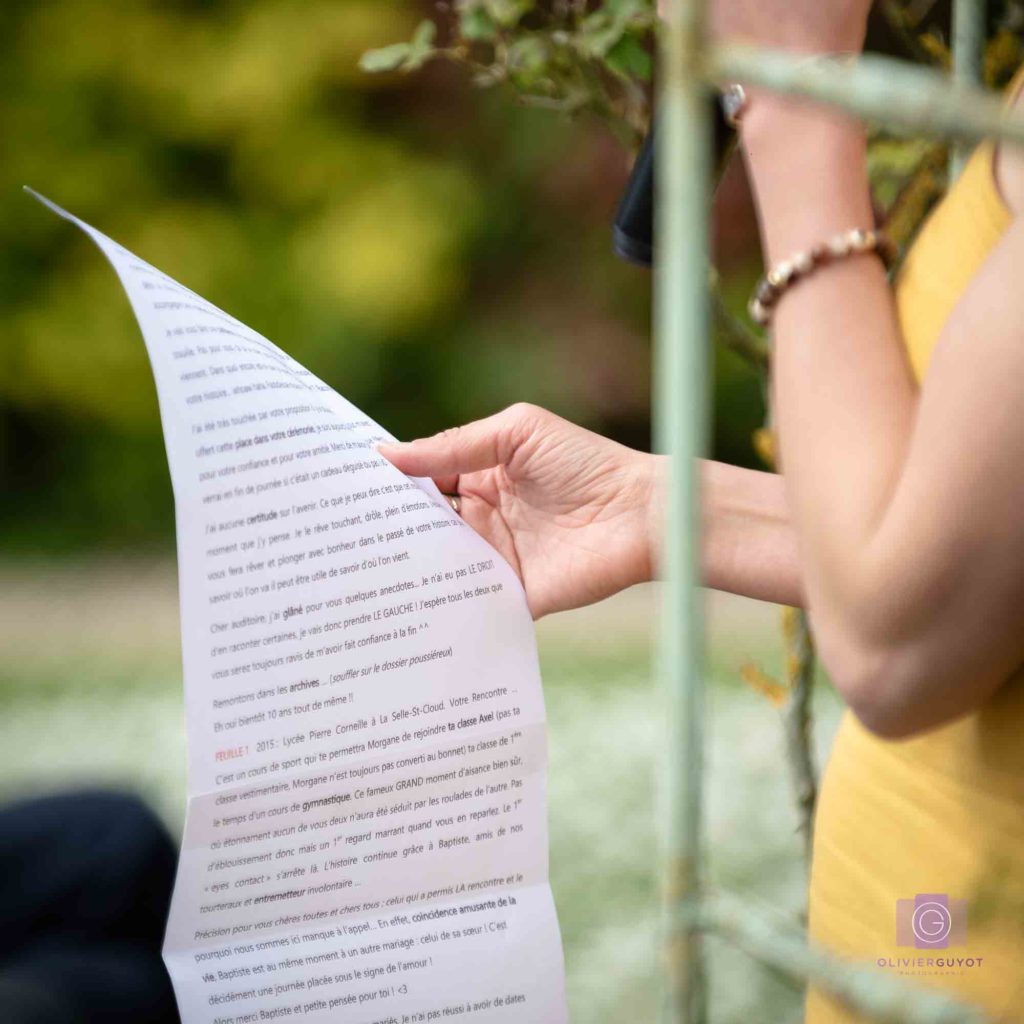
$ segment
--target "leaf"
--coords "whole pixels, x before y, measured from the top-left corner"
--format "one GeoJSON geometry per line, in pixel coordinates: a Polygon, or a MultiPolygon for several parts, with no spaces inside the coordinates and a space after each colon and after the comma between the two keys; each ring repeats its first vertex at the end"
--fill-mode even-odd
{"type": "Polygon", "coordinates": [[[508,63],[511,71],[515,73],[517,80],[526,85],[533,84],[543,73],[547,67],[549,56],[548,48],[541,39],[535,36],[525,36],[515,41],[509,49],[508,63]]]}
{"type": "Polygon", "coordinates": [[[435,23],[429,19],[421,22],[417,27],[410,42],[410,50],[402,69],[409,71],[418,69],[433,55],[433,43],[437,31],[435,23]]]}
{"type": "Polygon", "coordinates": [[[531,6],[530,0],[482,0],[484,8],[497,25],[507,29],[516,26],[531,6]]]}
{"type": "Polygon", "coordinates": [[[603,58],[616,44],[622,36],[623,28],[614,24],[609,24],[604,16],[588,18],[583,24],[577,38],[581,52],[586,56],[593,58],[603,58]]]}
{"type": "Polygon", "coordinates": [[[785,606],[782,610],[782,626],[783,638],[787,647],[791,648],[795,646],[801,635],[802,627],[799,610],[789,606],[785,606]]]}
{"type": "Polygon", "coordinates": [[[624,21],[646,12],[650,5],[644,3],[640,0],[605,0],[603,7],[613,19],[624,21]]]}
{"type": "Polygon", "coordinates": [[[775,466],[775,440],[773,431],[767,428],[759,428],[753,432],[752,441],[755,451],[764,464],[770,467],[775,466]]]}
{"type": "Polygon", "coordinates": [[[424,20],[416,28],[410,41],[398,43],[364,53],[360,60],[360,69],[370,73],[378,73],[399,70],[410,71],[419,69],[433,54],[433,41],[436,35],[436,26],[431,20],[424,20]]]}
{"type": "Polygon", "coordinates": [[[471,78],[472,83],[475,87],[483,89],[492,88],[504,81],[504,78],[490,70],[485,70],[474,74],[471,78]]]}
{"type": "Polygon", "coordinates": [[[364,72],[373,73],[380,73],[394,71],[403,66],[411,51],[410,43],[401,42],[365,52],[360,59],[359,66],[364,72]]]}
{"type": "Polygon", "coordinates": [[[581,50],[585,55],[596,58],[605,58],[621,40],[631,25],[633,19],[638,19],[638,27],[644,27],[646,23],[642,17],[647,10],[640,0],[610,0],[605,5],[588,16],[582,21],[578,38],[581,50]]]}
{"type": "Polygon", "coordinates": [[[460,33],[465,39],[473,41],[493,41],[497,36],[498,30],[495,21],[487,11],[481,7],[462,8],[460,15],[460,33]]]}
{"type": "Polygon", "coordinates": [[[628,33],[620,38],[607,54],[605,60],[609,69],[624,78],[632,78],[644,81],[650,81],[653,70],[653,62],[651,56],[644,46],[640,38],[634,34],[628,33]]]}
{"type": "Polygon", "coordinates": [[[952,65],[952,58],[949,48],[939,36],[931,31],[919,36],[920,46],[942,67],[948,70],[952,65]]]}
{"type": "Polygon", "coordinates": [[[765,697],[775,706],[780,707],[786,702],[789,692],[787,688],[768,675],[754,663],[748,662],[739,667],[742,680],[756,692],[765,697]]]}
{"type": "Polygon", "coordinates": [[[1021,39],[1017,33],[1005,27],[1001,27],[989,41],[984,53],[983,62],[983,81],[991,88],[1000,88],[1005,85],[1021,62],[1021,39]]]}

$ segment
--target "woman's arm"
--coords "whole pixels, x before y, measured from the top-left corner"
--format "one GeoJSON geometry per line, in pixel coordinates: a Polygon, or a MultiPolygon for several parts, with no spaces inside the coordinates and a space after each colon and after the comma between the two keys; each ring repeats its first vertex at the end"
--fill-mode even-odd
{"type": "MultiPolygon", "coordinates": [[[[1019,283],[1024,262],[1024,223],[1018,218],[988,258],[944,329],[919,394],[907,366],[890,289],[878,260],[866,255],[829,266],[793,287],[776,309],[774,361],[775,419],[785,474],[785,500],[775,477],[705,466],[706,579],[721,588],[795,604],[805,594],[822,654],[834,682],[869,729],[897,737],[938,725],[981,705],[1024,660],[1024,290],[1019,283]]],[[[519,571],[535,615],[597,599],[650,576],[652,521],[659,517],[658,464],[530,407],[514,407],[495,418],[385,453],[407,473],[438,477],[442,489],[462,492],[467,521],[494,542],[519,571]]],[[[765,254],[771,263],[850,228],[871,226],[863,132],[846,118],[790,101],[757,95],[744,119],[744,149],[759,208],[765,254]]],[[[868,0],[715,0],[716,29],[807,52],[859,49],[868,0]]]]}
{"type": "MultiPolygon", "coordinates": [[[[796,535],[789,520],[782,478],[776,474],[745,469],[718,462],[702,460],[700,475],[702,514],[702,574],[704,586],[760,600],[800,607],[804,602],[796,535]]],[[[650,530],[653,544],[657,544],[663,535],[660,508],[650,530]]],[[[664,487],[659,486],[656,493],[664,495],[664,487]]]]}
{"type": "MultiPolygon", "coordinates": [[[[1024,227],[1018,219],[997,246],[954,311],[938,343],[919,395],[906,364],[891,294],[878,259],[866,255],[826,269],[794,287],[776,311],[773,365],[776,420],[790,512],[801,546],[805,589],[822,656],[838,688],[870,729],[897,737],[940,724],[981,704],[1024,660],[1024,442],[1024,299],[1019,283],[1024,262],[1024,227]]],[[[760,95],[753,102],[744,129],[744,148],[758,203],[767,263],[775,261],[849,227],[871,225],[863,134],[859,126],[831,113],[760,95]]]]}
{"type": "MultiPolygon", "coordinates": [[[[381,446],[381,452],[408,475],[433,478],[443,492],[460,495],[462,517],[500,552],[520,574],[534,617],[591,603],[655,575],[662,527],[664,458],[628,449],[534,406],[521,403],[485,419],[407,444],[381,446]]],[[[755,598],[790,604],[802,603],[795,536],[788,520],[781,478],[776,475],[705,461],[700,464],[703,511],[703,569],[706,585],[755,598]]]]}

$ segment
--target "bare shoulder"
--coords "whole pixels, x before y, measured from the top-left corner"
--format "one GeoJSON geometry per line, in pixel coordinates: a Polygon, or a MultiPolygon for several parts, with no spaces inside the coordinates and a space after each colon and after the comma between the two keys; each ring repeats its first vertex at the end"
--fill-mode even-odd
{"type": "MultiPolygon", "coordinates": [[[[997,185],[1005,201],[1014,214],[1019,216],[1024,213],[1024,147],[1001,143],[997,150],[994,169],[997,185]]],[[[1018,117],[1024,117],[1024,81],[1016,89],[1009,106],[1018,117]]]]}

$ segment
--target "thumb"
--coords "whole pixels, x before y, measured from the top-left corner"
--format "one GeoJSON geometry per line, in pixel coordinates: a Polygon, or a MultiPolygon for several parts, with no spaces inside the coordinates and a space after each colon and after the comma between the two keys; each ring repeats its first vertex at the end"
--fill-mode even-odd
{"type": "Polygon", "coordinates": [[[438,477],[476,472],[509,463],[517,450],[538,423],[544,411],[521,402],[487,418],[447,430],[433,436],[404,443],[378,444],[378,451],[402,472],[415,477],[438,477]]]}

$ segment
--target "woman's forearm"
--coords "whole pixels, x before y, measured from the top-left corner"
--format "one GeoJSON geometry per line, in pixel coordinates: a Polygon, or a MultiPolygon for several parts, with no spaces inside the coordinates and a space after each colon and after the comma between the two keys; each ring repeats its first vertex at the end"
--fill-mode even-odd
{"type": "MultiPolygon", "coordinates": [[[[719,462],[701,460],[699,464],[702,511],[702,581],[705,586],[759,600],[794,606],[803,606],[803,594],[795,532],[789,521],[782,478],[776,474],[745,469],[719,462]]],[[[650,528],[653,546],[657,550],[663,528],[664,457],[655,457],[654,464],[659,481],[654,490],[650,528]]]]}
{"type": "MultiPolygon", "coordinates": [[[[797,285],[782,300],[775,318],[773,363],[774,411],[785,471],[788,505],[803,550],[806,587],[820,629],[854,629],[866,594],[876,594],[878,582],[869,553],[879,523],[891,501],[905,458],[917,401],[915,386],[901,344],[894,303],[879,259],[863,255],[839,263],[797,285]]],[[[760,95],[755,99],[745,129],[745,153],[757,197],[767,263],[772,264],[850,228],[869,228],[872,224],[863,129],[842,116],[760,95]]]]}
{"type": "MultiPolygon", "coordinates": [[[[965,657],[952,638],[962,631],[970,607],[962,598],[944,605],[936,599],[947,588],[966,597],[966,588],[949,585],[970,570],[970,547],[961,537],[972,518],[982,519],[979,502],[959,510],[954,499],[939,504],[908,487],[908,456],[915,430],[923,441],[926,426],[917,419],[919,396],[904,352],[894,302],[880,260],[870,255],[839,262],[794,287],[782,300],[775,316],[773,354],[774,417],[784,466],[788,509],[800,544],[803,581],[821,654],[838,689],[869,728],[890,736],[905,735],[947,720],[973,706],[1005,671],[1007,657],[965,657]]],[[[872,226],[863,129],[842,117],[777,99],[758,97],[745,127],[745,153],[758,204],[766,262],[773,263],[850,228],[872,226]]],[[[942,443],[919,449],[914,471],[949,489],[933,471],[942,443]]],[[[944,459],[955,465],[946,441],[944,459]]]]}
{"type": "Polygon", "coordinates": [[[705,586],[752,598],[792,606],[803,606],[802,584],[795,532],[789,521],[782,478],[776,474],[745,469],[722,463],[707,461],[701,464],[703,518],[702,569],[705,586]]]}

